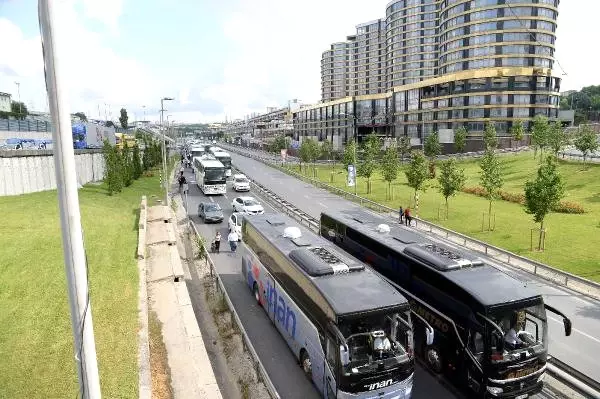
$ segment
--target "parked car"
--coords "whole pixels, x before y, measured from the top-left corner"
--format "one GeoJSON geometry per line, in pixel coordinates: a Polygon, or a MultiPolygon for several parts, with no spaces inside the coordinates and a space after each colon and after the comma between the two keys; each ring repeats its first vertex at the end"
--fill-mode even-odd
{"type": "Polygon", "coordinates": [[[240,212],[251,215],[260,214],[264,214],[264,208],[255,198],[247,196],[243,196],[233,199],[232,205],[234,212],[240,212]]]}
{"type": "Polygon", "coordinates": [[[241,174],[237,174],[235,175],[234,176],[233,183],[233,187],[236,192],[245,191],[250,191],[250,182],[248,178],[245,175],[241,174]]]}
{"type": "Polygon", "coordinates": [[[228,222],[228,226],[229,232],[235,231],[238,235],[240,242],[242,239],[242,227],[243,215],[242,213],[238,213],[236,212],[231,215],[228,222]]]}
{"type": "Polygon", "coordinates": [[[200,203],[198,209],[198,216],[206,223],[219,223],[223,221],[224,217],[223,211],[219,204],[210,202],[200,203]]]}

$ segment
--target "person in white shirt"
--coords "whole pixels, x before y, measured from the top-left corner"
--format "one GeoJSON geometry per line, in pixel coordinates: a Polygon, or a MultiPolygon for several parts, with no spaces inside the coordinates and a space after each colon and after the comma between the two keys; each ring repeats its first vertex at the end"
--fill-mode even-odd
{"type": "Polygon", "coordinates": [[[524,343],[518,336],[518,331],[520,328],[519,323],[514,319],[512,324],[511,322],[511,328],[505,333],[504,338],[505,343],[508,344],[510,349],[515,349],[521,347],[524,343]]]}
{"type": "Polygon", "coordinates": [[[229,233],[228,237],[228,241],[230,245],[231,251],[232,252],[236,252],[237,246],[239,239],[239,237],[235,230],[233,230],[229,233]]]}

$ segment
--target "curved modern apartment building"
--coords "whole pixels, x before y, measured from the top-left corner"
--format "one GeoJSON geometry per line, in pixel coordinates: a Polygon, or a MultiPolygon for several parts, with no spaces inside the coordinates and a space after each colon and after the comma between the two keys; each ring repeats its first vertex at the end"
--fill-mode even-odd
{"type": "MultiPolygon", "coordinates": [[[[384,53],[382,75],[385,91],[370,87],[365,91],[353,91],[349,74],[354,71],[348,56],[343,90],[333,90],[336,96],[323,96],[323,103],[297,111],[295,120],[298,136],[312,136],[331,139],[338,148],[356,134],[359,138],[373,131],[383,136],[399,137],[407,134],[415,144],[421,143],[424,137],[436,130],[451,143],[453,131],[462,126],[467,128],[471,137],[475,138],[481,134],[485,122],[493,121],[500,136],[507,135],[514,121],[520,119],[527,125],[538,113],[555,119],[558,113],[560,78],[553,73],[555,34],[559,0],[396,0],[388,3],[386,10],[384,42],[378,50],[384,53]],[[336,107],[348,111],[335,111],[336,107]]],[[[345,42],[351,56],[352,41],[345,42]]],[[[322,76],[329,71],[322,65],[322,76]]]]}

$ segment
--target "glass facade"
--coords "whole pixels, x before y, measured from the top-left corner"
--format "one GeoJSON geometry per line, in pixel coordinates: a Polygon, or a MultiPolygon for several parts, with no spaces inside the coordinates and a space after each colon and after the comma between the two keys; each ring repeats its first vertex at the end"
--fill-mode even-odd
{"type": "Polygon", "coordinates": [[[442,129],[455,129],[464,125],[474,137],[479,135],[486,121],[493,120],[499,135],[508,134],[514,120],[521,119],[527,125],[534,116],[540,114],[555,118],[558,112],[560,79],[553,76],[555,35],[559,0],[397,0],[389,3],[386,9],[386,18],[357,26],[357,33],[342,44],[336,43],[322,55],[322,100],[326,103],[313,106],[305,115],[296,117],[299,135],[335,138],[336,133],[344,137],[338,141],[344,143],[355,134],[360,139],[370,129],[381,135],[398,137],[405,135],[421,140],[430,132],[442,129]],[[353,111],[327,112],[327,103],[345,97],[343,107],[352,107],[353,111]],[[345,59],[337,59],[335,46],[345,47],[345,59]],[[303,121],[310,115],[316,115],[310,126],[303,121]],[[345,75],[341,74],[341,63],[345,63],[345,75]]]}

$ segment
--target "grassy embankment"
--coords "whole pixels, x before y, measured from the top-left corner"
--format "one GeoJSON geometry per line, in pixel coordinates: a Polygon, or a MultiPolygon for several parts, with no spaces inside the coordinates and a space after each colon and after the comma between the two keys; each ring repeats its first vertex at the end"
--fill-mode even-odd
{"type": "MultiPolygon", "coordinates": [[[[600,247],[600,165],[590,165],[585,169],[582,163],[560,161],[560,171],[566,183],[566,195],[564,200],[580,203],[586,209],[584,214],[565,214],[553,213],[547,216],[545,225],[547,229],[546,248],[544,252],[530,251],[530,229],[538,227],[521,205],[500,200],[494,202],[493,209],[496,219],[495,231],[482,231],[483,214],[488,208],[487,200],[471,194],[460,193],[449,201],[449,218],[444,220],[444,199],[435,187],[429,187],[425,193],[420,193],[419,216],[425,219],[470,236],[575,274],[599,281],[598,254],[595,249],[600,247]]],[[[413,190],[407,186],[404,168],[394,183],[394,200],[387,200],[387,184],[378,173],[372,179],[372,194],[366,194],[366,179],[358,178],[358,194],[394,208],[412,206],[413,190]]],[[[503,191],[522,193],[525,182],[535,177],[539,163],[530,152],[516,155],[512,154],[500,158],[505,168],[503,191]]],[[[479,185],[480,168],[477,160],[462,160],[459,166],[465,169],[467,179],[466,187],[479,185]]],[[[338,163],[334,173],[334,186],[353,192],[353,188],[346,187],[346,173],[338,163]]],[[[318,178],[325,183],[330,183],[331,167],[319,166],[318,178]]],[[[430,186],[438,182],[430,180],[430,186]]],[[[299,171],[296,165],[293,170],[299,171]]]]}
{"type": "MultiPolygon", "coordinates": [[[[0,311],[0,398],[64,397],[76,397],[78,388],[73,352],[73,339],[71,329],[56,190],[11,197],[0,197],[3,221],[0,227],[0,311]]],[[[149,205],[155,204],[154,194],[160,198],[158,173],[151,177],[142,177],[118,194],[108,197],[105,185],[87,185],[79,191],[80,204],[89,269],[91,302],[102,392],[105,398],[133,398],[138,396],[137,343],[138,317],[138,272],[136,259],[138,210],[142,195],[147,195],[149,205]]]]}

